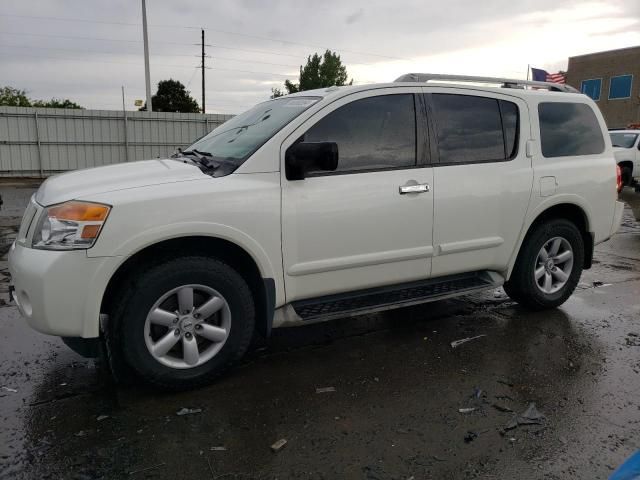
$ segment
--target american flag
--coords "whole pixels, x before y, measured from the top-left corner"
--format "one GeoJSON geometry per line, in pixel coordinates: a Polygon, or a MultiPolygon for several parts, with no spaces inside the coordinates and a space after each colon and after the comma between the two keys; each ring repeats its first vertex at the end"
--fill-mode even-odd
{"type": "Polygon", "coordinates": [[[545,70],[531,67],[532,75],[532,80],[537,81],[549,82],[561,84],[566,84],[566,78],[565,73],[560,72],[554,73],[550,73],[545,70]]]}

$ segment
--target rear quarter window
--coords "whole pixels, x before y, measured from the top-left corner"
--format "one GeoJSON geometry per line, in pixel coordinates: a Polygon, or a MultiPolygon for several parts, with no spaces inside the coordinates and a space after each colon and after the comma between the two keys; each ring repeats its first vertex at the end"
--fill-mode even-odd
{"type": "Polygon", "coordinates": [[[540,129],[541,147],[543,156],[547,158],[599,154],[603,152],[605,147],[604,140],[600,126],[594,112],[589,105],[581,103],[556,102],[539,103],[538,109],[540,129]]]}

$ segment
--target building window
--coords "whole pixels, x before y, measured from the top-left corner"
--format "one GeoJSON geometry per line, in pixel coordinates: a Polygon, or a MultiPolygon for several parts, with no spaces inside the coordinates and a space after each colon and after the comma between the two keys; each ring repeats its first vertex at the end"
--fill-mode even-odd
{"type": "Polygon", "coordinates": [[[632,86],[633,76],[629,74],[630,75],[623,75],[619,76],[611,77],[610,81],[609,92],[609,99],[625,99],[631,97],[631,90],[632,86]]]}
{"type": "Polygon", "coordinates": [[[583,80],[581,86],[581,92],[593,99],[594,101],[598,101],[600,99],[601,91],[602,79],[598,78],[599,79],[593,79],[583,80]]]}

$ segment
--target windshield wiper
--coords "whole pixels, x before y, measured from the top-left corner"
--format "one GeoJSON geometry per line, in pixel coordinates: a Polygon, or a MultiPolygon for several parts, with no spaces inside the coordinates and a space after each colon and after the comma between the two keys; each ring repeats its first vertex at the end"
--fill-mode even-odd
{"type": "Polygon", "coordinates": [[[219,165],[212,161],[213,157],[211,153],[197,150],[193,149],[184,151],[180,150],[173,155],[172,154],[172,158],[187,157],[193,160],[206,169],[211,170],[218,169],[219,165]]]}
{"type": "Polygon", "coordinates": [[[235,159],[229,158],[216,157],[209,152],[202,151],[195,149],[190,150],[181,151],[174,155],[175,157],[184,156],[194,160],[205,168],[212,170],[217,170],[223,163],[237,168],[237,163],[235,159]]]}

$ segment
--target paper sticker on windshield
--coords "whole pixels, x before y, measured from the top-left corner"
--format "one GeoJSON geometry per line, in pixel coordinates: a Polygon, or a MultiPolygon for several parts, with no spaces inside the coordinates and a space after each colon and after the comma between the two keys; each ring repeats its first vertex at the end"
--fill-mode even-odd
{"type": "Polygon", "coordinates": [[[307,107],[317,102],[317,99],[301,98],[299,99],[292,99],[287,102],[283,107],[302,108],[307,107]]]}

